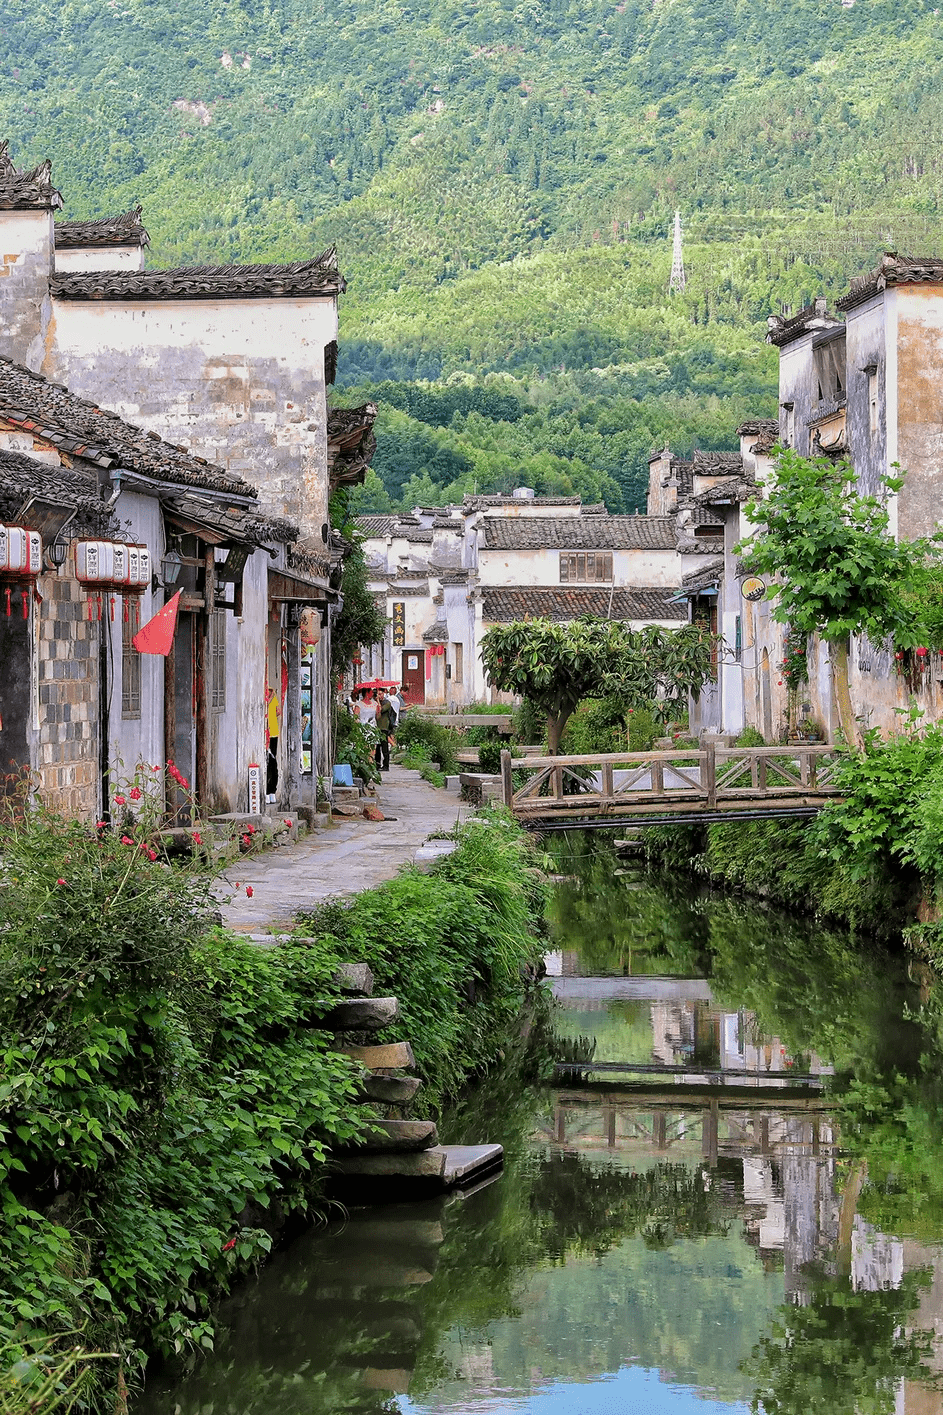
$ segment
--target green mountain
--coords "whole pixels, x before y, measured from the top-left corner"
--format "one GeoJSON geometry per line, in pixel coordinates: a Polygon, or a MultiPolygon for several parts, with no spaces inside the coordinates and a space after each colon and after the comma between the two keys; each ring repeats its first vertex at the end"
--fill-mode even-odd
{"type": "Polygon", "coordinates": [[[380,399],[379,449],[363,505],[433,500],[527,483],[544,492],[576,491],[622,510],[639,504],[652,445],[729,447],[738,420],[775,411],[775,361],[763,342],[768,312],[840,289],[884,247],[938,249],[943,154],[943,15],[918,0],[767,0],[766,5],[700,0],[483,0],[363,0],[301,5],[297,0],[218,0],[200,7],[173,0],[0,0],[0,125],[21,165],[50,155],[71,217],[102,215],[143,201],[154,263],[300,258],[336,241],[350,289],[343,303],[339,400],[380,399]],[[687,290],[667,297],[674,209],[685,220],[687,290]]]}

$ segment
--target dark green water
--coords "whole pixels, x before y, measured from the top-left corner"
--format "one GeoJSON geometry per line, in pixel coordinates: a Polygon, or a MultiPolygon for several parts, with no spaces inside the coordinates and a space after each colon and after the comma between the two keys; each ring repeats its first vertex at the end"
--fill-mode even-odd
{"type": "Polygon", "coordinates": [[[698,895],[689,882],[613,874],[618,865],[600,839],[569,838],[556,866],[578,882],[557,888],[551,914],[555,1054],[623,1062],[650,1068],[632,1075],[603,1073],[537,1085],[517,1056],[443,1123],[443,1140],[502,1141],[506,1168],[499,1181],[469,1197],[363,1212],[296,1241],[226,1305],[216,1353],[184,1380],[155,1373],[137,1415],[330,1415],[334,1412],[525,1412],[541,1415],[766,1411],[768,1415],[943,1415],[935,1374],[943,1369],[943,1178],[940,997],[917,966],[756,905],[698,895]]]}

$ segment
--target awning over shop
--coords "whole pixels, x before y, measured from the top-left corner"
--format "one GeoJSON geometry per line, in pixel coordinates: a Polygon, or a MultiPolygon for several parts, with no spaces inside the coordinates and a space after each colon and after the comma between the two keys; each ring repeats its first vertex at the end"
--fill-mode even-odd
{"type": "Polygon", "coordinates": [[[286,570],[278,570],[270,568],[268,572],[268,598],[270,604],[283,603],[290,603],[319,606],[337,602],[337,592],[331,589],[327,579],[319,577],[304,577],[286,570]]]}

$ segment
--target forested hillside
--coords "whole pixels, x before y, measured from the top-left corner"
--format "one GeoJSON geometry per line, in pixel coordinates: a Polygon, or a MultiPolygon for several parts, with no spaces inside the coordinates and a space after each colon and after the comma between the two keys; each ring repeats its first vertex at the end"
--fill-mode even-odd
{"type": "Polygon", "coordinates": [[[335,241],[351,288],[344,299],[338,401],[380,398],[379,448],[366,502],[430,500],[526,482],[545,492],[576,490],[625,510],[638,504],[651,445],[727,447],[741,417],[775,412],[775,362],[763,341],[767,313],[840,288],[885,246],[938,251],[943,151],[943,16],[916,0],[769,0],[763,5],[711,0],[485,0],[329,0],[219,0],[211,7],[166,0],[0,0],[0,122],[20,166],[49,155],[71,217],[101,215],[143,202],[155,263],[299,258],[335,241]],[[685,220],[688,288],[669,299],[670,225],[676,206],[685,220]]]}

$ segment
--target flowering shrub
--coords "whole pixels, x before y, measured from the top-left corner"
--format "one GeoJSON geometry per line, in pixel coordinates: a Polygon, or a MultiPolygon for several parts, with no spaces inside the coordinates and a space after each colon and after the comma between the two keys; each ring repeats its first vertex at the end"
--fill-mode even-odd
{"type": "Polygon", "coordinates": [[[788,627],[783,637],[783,658],[780,668],[782,680],[791,691],[796,691],[807,678],[807,659],[806,636],[788,627]]]}

